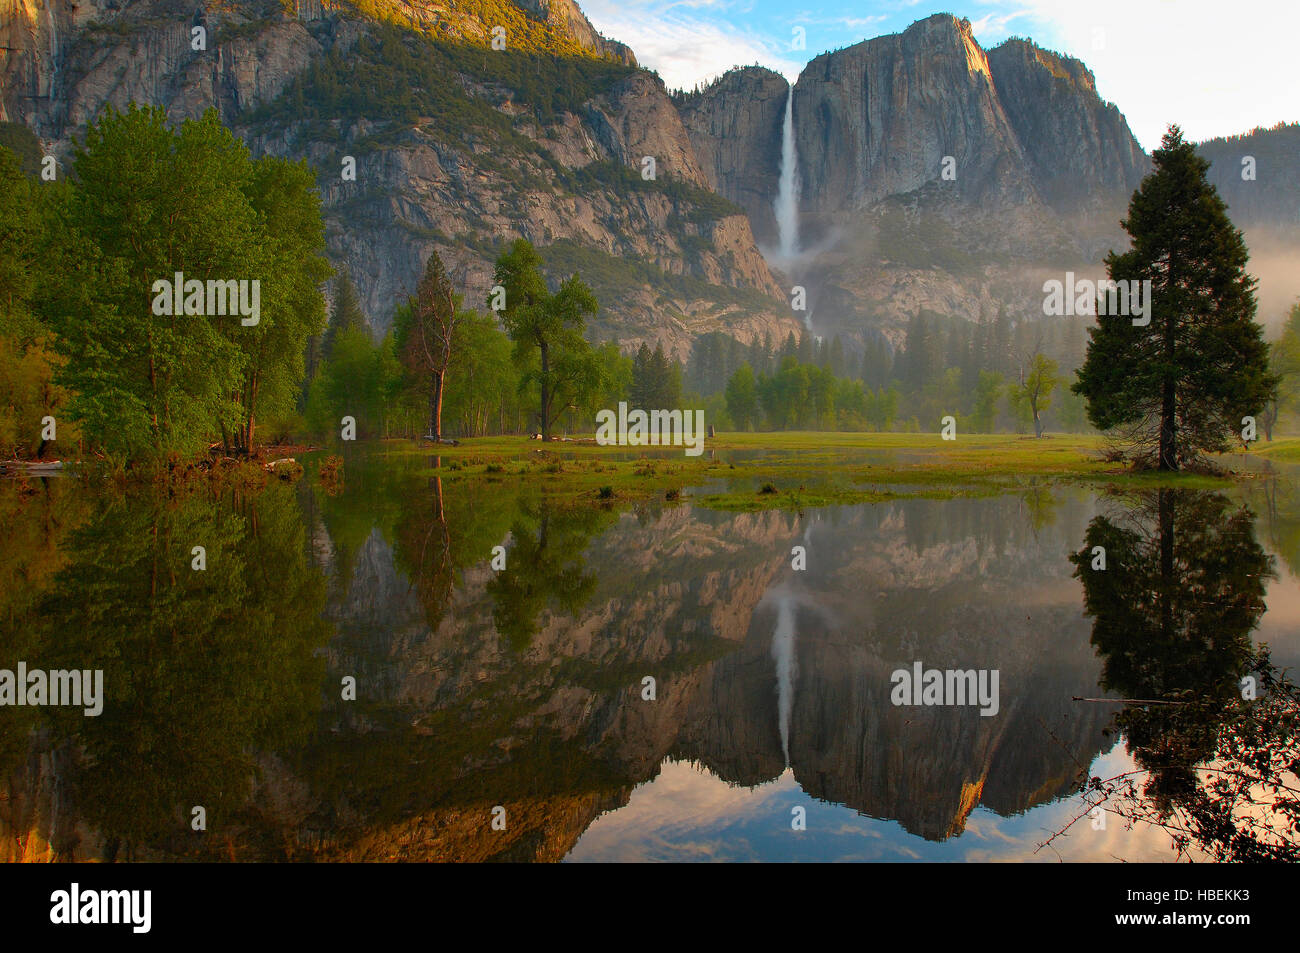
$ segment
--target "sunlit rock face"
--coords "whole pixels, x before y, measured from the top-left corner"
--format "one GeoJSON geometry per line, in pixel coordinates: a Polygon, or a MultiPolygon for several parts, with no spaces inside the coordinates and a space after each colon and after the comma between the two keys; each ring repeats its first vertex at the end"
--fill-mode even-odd
{"type": "MultiPolygon", "coordinates": [[[[274,103],[307,68],[332,51],[350,55],[376,25],[327,0],[304,1],[289,11],[276,1],[248,0],[211,9],[179,9],[165,0],[72,5],[68,0],[3,0],[13,17],[0,17],[0,118],[31,127],[49,151],[67,158],[74,137],[108,105],[124,110],[131,103],[165,106],[172,121],[198,117],[211,107],[257,152],[307,159],[319,169],[329,252],[335,262],[348,268],[375,332],[387,329],[395,304],[413,292],[430,251],[438,250],[469,303],[482,301],[491,285],[495,256],[512,238],[525,237],[543,250],[557,242],[578,250],[572,268],[597,284],[602,308],[591,329],[595,337],[633,344],[648,340],[685,359],[696,334],[719,329],[747,341],[767,335],[777,341],[800,326],[784,306],[781,288],[757,248],[746,214],[732,207],[701,216],[691,197],[601,181],[577,187],[558,178],[599,162],[641,171],[645,156],[656,159],[655,177],[674,179],[707,192],[713,187],[662,81],[644,70],[631,72],[578,107],[543,122],[516,122],[514,132],[537,145],[529,150],[494,127],[465,130],[473,146],[446,134],[435,115],[376,145],[392,117],[380,114],[329,120],[330,129],[292,119],[249,124],[257,108],[274,103]],[[643,262],[664,276],[651,284],[618,270],[617,261],[643,262]],[[342,154],[362,157],[356,182],[343,182],[337,172],[342,154]],[[194,27],[204,28],[203,48],[195,49],[194,27]]],[[[571,0],[520,0],[526,22],[580,55],[604,57],[635,67],[631,50],[598,34],[571,0]]],[[[416,27],[448,40],[487,43],[491,25],[473,10],[434,2],[380,3],[380,20],[416,27]]],[[[447,78],[514,120],[522,109],[498,88],[447,78]]],[[[555,275],[567,276],[568,260],[555,263],[555,275]]]]}
{"type": "MultiPolygon", "coordinates": [[[[794,88],[793,113],[800,185],[797,195],[802,254],[781,264],[793,282],[807,287],[813,330],[859,341],[881,335],[898,345],[905,322],[921,310],[987,320],[997,313],[1028,315],[1041,311],[1041,272],[1084,266],[1121,242],[1118,220],[1147,163],[1117,108],[1100,100],[1084,65],[1015,40],[986,53],[974,39],[968,22],[936,14],[902,31],[818,56],[805,67],[794,88]]],[[[704,91],[686,97],[681,108],[698,152],[728,169],[714,175],[719,191],[746,207],[761,243],[775,245],[770,207],[778,175],[781,77],[751,69],[734,71],[704,91]],[[760,187],[769,190],[767,203],[754,197],[760,187]]]]}
{"type": "Polygon", "coordinates": [[[677,105],[710,186],[746,209],[755,238],[764,246],[775,247],[779,239],[773,209],[780,173],[782,122],[789,83],[779,74],[761,67],[746,67],[730,71],[701,93],[681,96],[677,105]]]}
{"type": "Polygon", "coordinates": [[[944,156],[954,157],[957,176],[953,185],[959,194],[974,200],[1018,202],[1032,196],[1032,187],[1022,174],[1025,157],[995,90],[986,55],[973,40],[969,27],[944,14],[918,22],[902,33],[881,37],[817,57],[808,64],[796,85],[794,109],[801,169],[806,179],[801,198],[808,213],[821,216],[846,208],[863,208],[888,195],[911,192],[940,178],[944,156]]]}

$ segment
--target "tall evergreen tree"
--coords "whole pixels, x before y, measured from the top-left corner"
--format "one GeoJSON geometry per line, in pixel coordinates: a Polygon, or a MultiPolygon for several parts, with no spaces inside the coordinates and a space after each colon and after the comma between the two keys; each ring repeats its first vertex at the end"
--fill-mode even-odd
{"type": "Polygon", "coordinates": [[[1242,428],[1242,417],[1260,414],[1276,392],[1276,379],[1270,374],[1262,330],[1255,320],[1255,280],[1245,270],[1248,254],[1242,235],[1227,216],[1226,206],[1206,177],[1209,164],[1184,140],[1178,126],[1171,126],[1153,156],[1153,171],[1134,194],[1123,226],[1133,240],[1130,251],[1110,254],[1105,261],[1112,281],[1151,281],[1148,324],[1139,327],[1128,315],[1099,315],[1097,326],[1091,330],[1086,359],[1073,389],[1088,400],[1088,418],[1101,430],[1120,430],[1132,443],[1133,460],[1165,470],[1178,470],[1206,451],[1223,452],[1242,428]]]}
{"type": "Polygon", "coordinates": [[[321,346],[322,357],[326,359],[330,357],[335,342],[340,332],[347,329],[368,331],[365,315],[353,283],[347,270],[343,267],[334,281],[334,295],[327,328],[324,334],[321,346]]]}
{"type": "Polygon", "coordinates": [[[652,355],[647,343],[643,341],[640,345],[633,359],[632,372],[632,379],[629,395],[630,403],[633,408],[650,409],[653,403],[653,384],[651,371],[652,355]]]}

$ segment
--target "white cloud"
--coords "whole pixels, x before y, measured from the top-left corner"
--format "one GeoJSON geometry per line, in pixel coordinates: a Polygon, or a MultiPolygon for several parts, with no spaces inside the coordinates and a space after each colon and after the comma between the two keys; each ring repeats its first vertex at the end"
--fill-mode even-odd
{"type": "Polygon", "coordinates": [[[744,13],[747,7],[722,0],[668,0],[662,3],[643,0],[589,0],[581,5],[591,23],[606,36],[629,45],[642,65],[658,72],[668,87],[690,89],[697,83],[710,81],[734,66],[760,64],[783,74],[791,81],[795,80],[804,63],[785,55],[778,44],[754,31],[736,26],[718,18],[723,14],[744,13]],[[687,10],[708,10],[708,18],[689,12],[676,12],[680,8],[687,10]]]}
{"type": "Polygon", "coordinates": [[[1294,40],[1300,33],[1300,4],[1287,0],[1124,0],[986,0],[996,11],[983,18],[988,35],[975,30],[983,45],[996,45],[1008,29],[1080,59],[1095,72],[1099,94],[1118,105],[1144,148],[1155,148],[1168,123],[1179,123],[1188,139],[1198,141],[1300,118],[1300,97],[1295,76],[1294,40]]]}
{"type": "Polygon", "coordinates": [[[837,27],[847,31],[861,31],[885,21],[889,18],[885,14],[856,17],[844,15],[840,16],[827,16],[821,15],[815,16],[807,11],[803,11],[791,18],[790,22],[797,24],[837,27]]]}

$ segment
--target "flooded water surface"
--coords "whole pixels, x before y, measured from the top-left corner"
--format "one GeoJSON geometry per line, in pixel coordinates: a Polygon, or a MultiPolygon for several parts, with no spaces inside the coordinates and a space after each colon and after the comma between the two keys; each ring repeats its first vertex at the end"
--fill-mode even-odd
{"type": "Polygon", "coordinates": [[[0,486],[7,542],[0,560],[0,669],[102,673],[102,711],[52,702],[0,707],[0,813],[5,859],[438,860],[1141,860],[1215,856],[1214,806],[1199,769],[1246,757],[1237,716],[1244,678],[1261,679],[1258,646],[1267,640],[1276,667],[1300,663],[1300,501],[1291,481],[1271,476],[1225,492],[1174,490],[1129,494],[1028,486],[998,497],[910,500],[809,510],[723,514],[683,502],[557,508],[517,481],[440,479],[428,462],[358,450],[334,494],[310,478],[251,495],[104,495],[70,479],[0,486]],[[1105,808],[1080,785],[1092,777],[1117,785],[1105,808]]]}

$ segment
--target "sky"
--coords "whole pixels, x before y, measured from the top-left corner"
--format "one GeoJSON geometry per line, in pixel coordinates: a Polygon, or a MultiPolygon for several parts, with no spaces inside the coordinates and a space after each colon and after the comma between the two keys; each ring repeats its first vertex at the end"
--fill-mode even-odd
{"type": "Polygon", "coordinates": [[[1178,123],[1193,142],[1300,119],[1300,80],[1296,75],[1294,46],[1300,31],[1300,0],[861,0],[855,4],[830,0],[819,6],[804,0],[577,0],[594,26],[608,37],[629,44],[643,66],[657,70],[669,88],[689,88],[716,77],[732,66],[762,64],[795,80],[806,62],[823,52],[903,30],[913,22],[941,11],[968,18],[981,45],[987,50],[1011,36],[1030,37],[1042,47],[1080,58],[1095,74],[1099,95],[1120,107],[1141,146],[1151,152],[1170,123],[1178,123]],[[804,49],[795,49],[796,28],[803,28],[804,49]]]}

